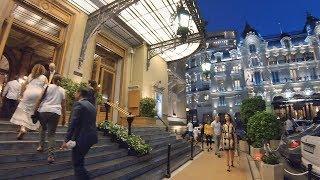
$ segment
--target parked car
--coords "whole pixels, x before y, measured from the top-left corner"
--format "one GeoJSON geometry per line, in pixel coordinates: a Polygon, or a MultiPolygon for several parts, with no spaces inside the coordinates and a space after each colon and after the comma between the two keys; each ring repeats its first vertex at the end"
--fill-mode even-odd
{"type": "Polygon", "coordinates": [[[287,136],[283,136],[280,142],[279,153],[286,159],[294,166],[300,166],[301,164],[301,138],[307,135],[314,135],[320,132],[320,125],[318,124],[312,124],[311,126],[304,131],[297,134],[295,134],[287,136]]]}
{"type": "Polygon", "coordinates": [[[308,135],[303,137],[302,136],[301,142],[302,142],[301,146],[302,152],[302,159],[301,157],[302,164],[305,168],[309,165],[307,164],[312,164],[312,172],[318,176],[319,176],[320,179],[320,131],[319,131],[313,136],[308,135]]]}
{"type": "Polygon", "coordinates": [[[312,126],[312,121],[308,120],[303,120],[297,119],[299,120],[294,120],[294,124],[293,124],[296,131],[297,132],[302,132],[306,130],[311,124],[312,126]]]}

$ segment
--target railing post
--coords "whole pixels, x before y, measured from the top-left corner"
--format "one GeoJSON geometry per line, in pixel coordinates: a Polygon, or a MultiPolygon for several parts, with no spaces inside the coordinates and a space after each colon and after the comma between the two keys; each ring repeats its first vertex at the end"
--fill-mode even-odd
{"type": "MultiPolygon", "coordinates": [[[[111,106],[106,103],[104,103],[104,104],[106,111],[105,121],[109,120],[108,119],[108,115],[110,107],[111,106]]],[[[108,102],[109,102],[109,101],[108,100],[108,102]]]]}
{"type": "Polygon", "coordinates": [[[202,135],[201,137],[202,149],[203,152],[204,150],[204,140],[202,135]]]}
{"type": "Polygon", "coordinates": [[[193,148],[194,140],[195,139],[191,138],[191,155],[190,160],[193,160],[193,148]]]}
{"type": "Polygon", "coordinates": [[[308,176],[307,174],[308,177],[308,180],[311,180],[312,178],[312,164],[308,164],[307,168],[308,172],[308,176]]]}
{"type": "Polygon", "coordinates": [[[134,116],[131,115],[131,112],[128,117],[127,115],[128,129],[128,135],[132,135],[131,134],[132,123],[134,119],[134,116]]]}
{"type": "Polygon", "coordinates": [[[171,144],[168,144],[167,160],[167,171],[165,176],[166,178],[170,178],[171,177],[170,162],[171,147],[171,144]]]}

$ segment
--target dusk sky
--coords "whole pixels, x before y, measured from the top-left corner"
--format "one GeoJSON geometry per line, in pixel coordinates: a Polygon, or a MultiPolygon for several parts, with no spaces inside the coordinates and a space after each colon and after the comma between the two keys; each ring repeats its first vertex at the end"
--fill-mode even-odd
{"type": "Polygon", "coordinates": [[[304,25],[307,11],[316,17],[320,18],[320,0],[198,0],[202,16],[208,22],[207,29],[208,32],[228,29],[233,29],[238,31],[238,34],[242,32],[245,22],[248,21],[250,25],[256,28],[262,36],[280,33],[279,21],[284,32],[296,31],[302,29],[304,25]]]}

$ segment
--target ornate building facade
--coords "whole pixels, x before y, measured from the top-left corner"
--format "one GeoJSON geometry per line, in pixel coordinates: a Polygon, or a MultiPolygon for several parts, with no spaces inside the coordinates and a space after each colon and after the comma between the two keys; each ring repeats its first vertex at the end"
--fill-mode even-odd
{"type": "MultiPolygon", "coordinates": [[[[211,60],[211,77],[209,82],[204,83],[201,78],[201,69],[197,65],[201,64],[201,58],[197,61],[196,55],[188,60],[187,65],[186,79],[188,84],[186,88],[188,93],[187,100],[187,105],[191,112],[197,112],[197,116],[199,120],[203,119],[202,114],[218,114],[229,113],[236,116],[239,111],[239,106],[244,97],[260,96],[264,98],[269,106],[272,106],[279,117],[288,118],[299,118],[312,119],[319,110],[320,106],[320,84],[319,86],[320,78],[319,64],[320,58],[320,19],[308,14],[306,20],[304,27],[299,31],[287,33],[282,33],[271,36],[261,36],[258,31],[247,23],[241,35],[240,40],[236,47],[224,47],[222,43],[215,47],[210,46],[211,60]],[[203,113],[202,106],[203,104],[207,105],[206,113],[203,113]]],[[[219,42],[225,42],[225,37],[221,37],[219,42]]]]}

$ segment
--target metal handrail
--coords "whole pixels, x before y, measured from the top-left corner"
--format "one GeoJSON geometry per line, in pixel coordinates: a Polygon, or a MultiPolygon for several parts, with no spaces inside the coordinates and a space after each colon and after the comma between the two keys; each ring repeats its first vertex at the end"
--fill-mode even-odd
{"type": "Polygon", "coordinates": [[[166,124],[159,116],[160,115],[155,116],[166,126],[166,131],[169,131],[169,125],[166,124]]]}

